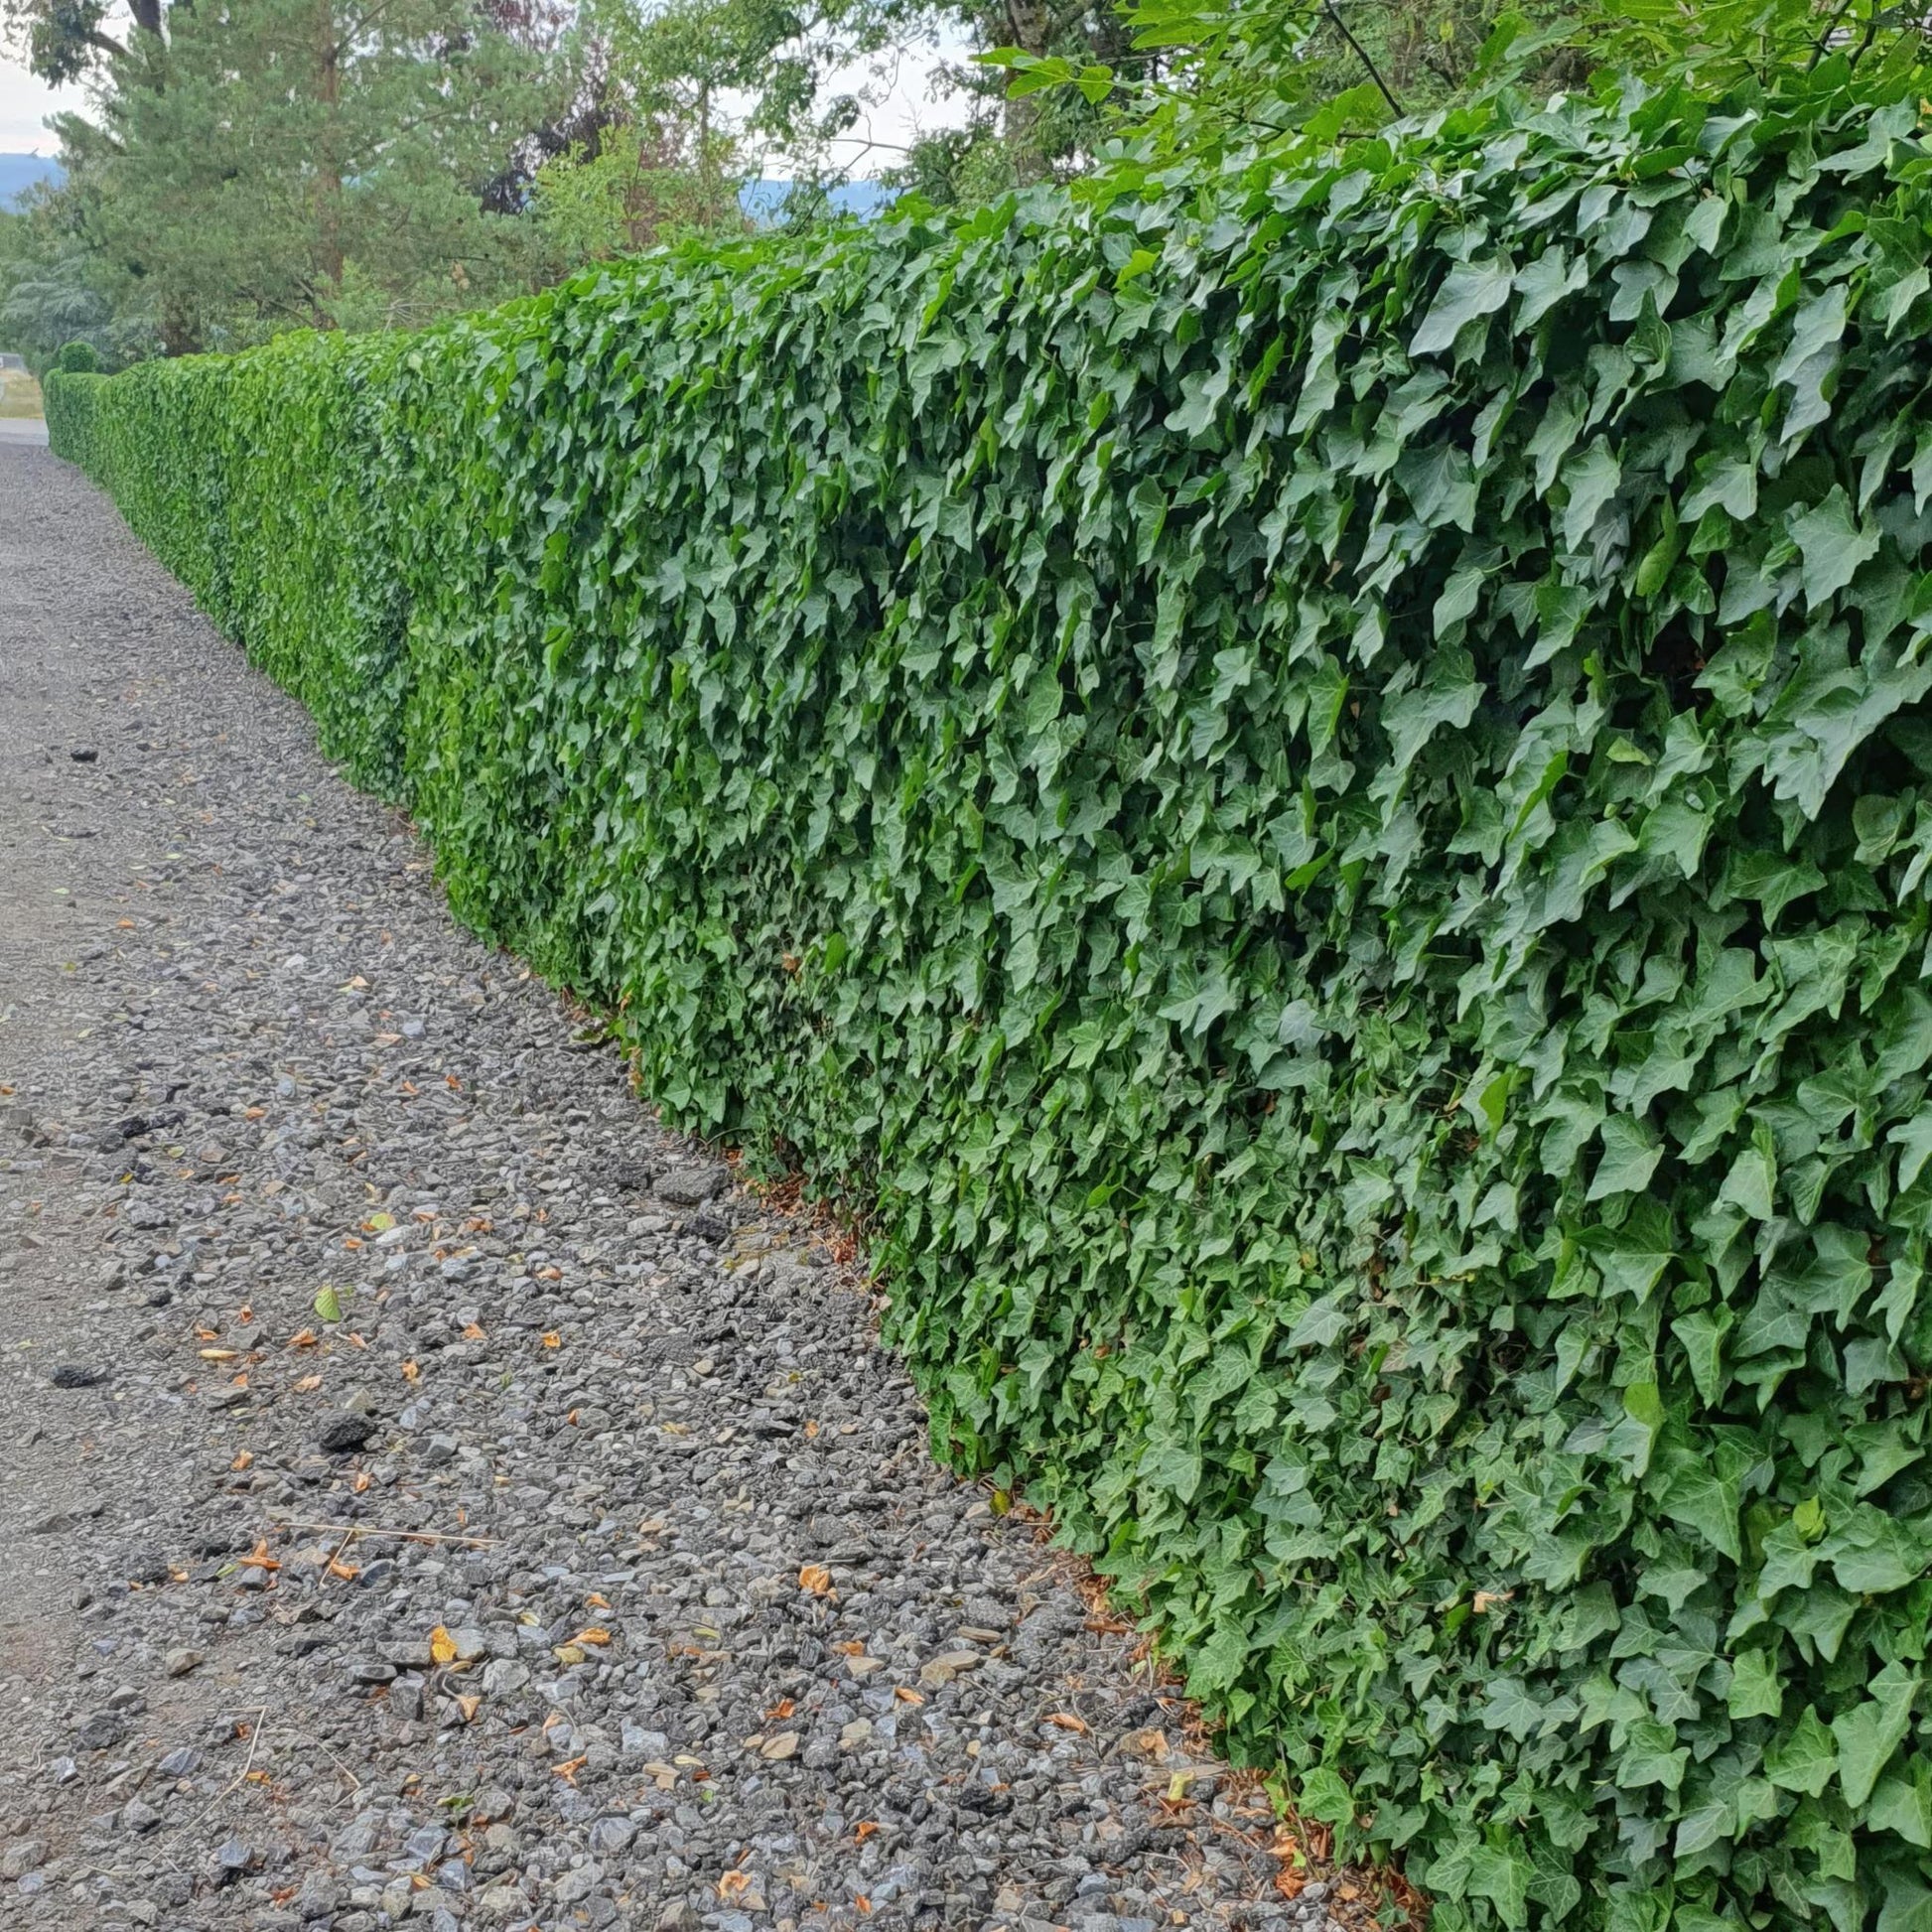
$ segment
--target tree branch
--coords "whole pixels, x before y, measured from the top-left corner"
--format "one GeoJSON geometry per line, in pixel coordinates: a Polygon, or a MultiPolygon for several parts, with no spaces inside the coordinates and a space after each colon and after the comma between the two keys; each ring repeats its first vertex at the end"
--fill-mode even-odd
{"type": "Polygon", "coordinates": [[[1405,112],[1401,104],[1361,44],[1346,25],[1332,0],[1322,0],[1323,11],[1361,62],[1372,80],[1394,113],[1399,116],[1405,112]]]}

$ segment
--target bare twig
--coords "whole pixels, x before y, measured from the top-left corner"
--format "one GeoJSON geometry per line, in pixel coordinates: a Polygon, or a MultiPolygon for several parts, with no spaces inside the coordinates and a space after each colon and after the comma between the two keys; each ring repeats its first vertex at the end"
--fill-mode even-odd
{"type": "Polygon", "coordinates": [[[1356,55],[1393,112],[1399,116],[1404,112],[1402,105],[1366,51],[1345,23],[1332,0],[1322,0],[1323,10],[1332,24],[1356,55]]]}
{"type": "Polygon", "coordinates": [[[381,1536],[426,1543],[463,1545],[476,1548],[495,1547],[495,1539],[453,1534],[422,1532],[371,1525],[286,1521],[276,1525],[280,1528],[318,1534],[343,1535],[345,1539],[367,1536],[381,1536]]]}

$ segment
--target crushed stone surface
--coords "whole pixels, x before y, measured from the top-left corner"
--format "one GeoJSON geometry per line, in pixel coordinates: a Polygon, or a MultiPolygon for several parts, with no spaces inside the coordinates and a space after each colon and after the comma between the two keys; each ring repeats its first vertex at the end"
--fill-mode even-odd
{"type": "Polygon", "coordinates": [[[915,1392],[877,1340],[866,1287],[810,1218],[748,1192],[715,1155],[658,1129],[597,1032],[517,963],[455,926],[409,825],[330,770],[305,716],[220,639],[88,483],[43,449],[0,448],[0,1419],[11,1453],[0,1527],[0,1925],[266,1932],[559,1928],[1068,1927],[1325,1926],[1324,1885],[1282,1897],[1267,1804],[1208,1754],[1181,1704],[1029,1525],[933,1465],[915,1392]]]}

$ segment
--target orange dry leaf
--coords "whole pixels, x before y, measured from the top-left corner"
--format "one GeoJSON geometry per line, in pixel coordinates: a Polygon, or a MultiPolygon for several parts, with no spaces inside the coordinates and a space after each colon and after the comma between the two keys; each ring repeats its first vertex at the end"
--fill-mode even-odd
{"type": "Polygon", "coordinates": [[[457,1647],[451,1634],[445,1626],[439,1623],[431,1632],[430,1645],[433,1662],[439,1665],[447,1665],[456,1660],[457,1647]]]}
{"type": "Polygon", "coordinates": [[[239,1560],[240,1566],[260,1569],[267,1573],[273,1573],[280,1570],[281,1564],[269,1556],[265,1538],[259,1540],[253,1551],[239,1560]]]}
{"type": "Polygon", "coordinates": [[[607,1629],[595,1626],[590,1626],[578,1632],[571,1641],[579,1645],[601,1647],[611,1644],[613,1634],[607,1629]]]}
{"type": "Polygon", "coordinates": [[[799,1587],[816,1595],[830,1594],[833,1587],[831,1574],[824,1565],[808,1563],[801,1568],[798,1575],[799,1587]]]}
{"type": "Polygon", "coordinates": [[[412,1384],[418,1381],[420,1376],[420,1370],[416,1361],[412,1359],[403,1362],[401,1366],[401,1372],[404,1379],[412,1384]]]}
{"type": "Polygon", "coordinates": [[[266,1109],[259,1107],[255,1107],[244,1110],[244,1118],[251,1121],[259,1120],[265,1117],[266,1109]]]}
{"type": "Polygon", "coordinates": [[[855,1826],[854,1835],[856,1842],[863,1844],[868,1838],[876,1833],[880,1828],[876,1821],[862,1821],[855,1826]]]}
{"type": "Polygon", "coordinates": [[[551,1349],[559,1348],[561,1344],[561,1336],[559,1332],[552,1331],[544,1334],[541,1338],[541,1345],[546,1348],[551,1349]]]}
{"type": "Polygon", "coordinates": [[[1091,1727],[1076,1715],[1068,1713],[1052,1713],[1045,1718],[1046,1723],[1060,1728],[1082,1734],[1087,1734],[1091,1727]]]}
{"type": "Polygon", "coordinates": [[[349,1332],[345,1338],[351,1345],[359,1349],[366,1349],[367,1345],[366,1339],[358,1332],[349,1332]]]}
{"type": "Polygon", "coordinates": [[[553,1773],[561,1777],[574,1786],[576,1773],[587,1761],[587,1754],[579,1756],[553,1766],[553,1773]]]}
{"type": "Polygon", "coordinates": [[[741,1869],[733,1869],[725,1872],[720,1879],[717,1887],[720,1898],[727,1901],[738,1898],[750,1889],[753,1880],[751,1872],[741,1869]]]}
{"type": "Polygon", "coordinates": [[[820,1426],[815,1420],[809,1420],[804,1425],[803,1432],[808,1439],[814,1439],[820,1434],[820,1426]]]}
{"type": "Polygon", "coordinates": [[[479,1694],[458,1695],[455,1701],[466,1724],[473,1723],[483,1700],[479,1694]]]}
{"type": "Polygon", "coordinates": [[[462,1091],[460,1079],[453,1074],[446,1074],[446,1087],[452,1091],[462,1091]]]}
{"type": "Polygon", "coordinates": [[[895,1697],[900,1701],[915,1706],[921,1706],[925,1701],[921,1695],[903,1686],[895,1688],[895,1697]]]}
{"type": "Polygon", "coordinates": [[[243,1304],[237,1312],[237,1317],[243,1324],[251,1322],[254,1318],[254,1313],[251,1305],[243,1304]]]}
{"type": "Polygon", "coordinates": [[[233,1471],[244,1471],[251,1467],[254,1457],[252,1451],[243,1449],[233,1457],[230,1466],[233,1471]]]}
{"type": "Polygon", "coordinates": [[[1511,1590],[1479,1590],[1474,1593],[1472,1607],[1474,1614],[1480,1615],[1488,1613],[1491,1609],[1512,1600],[1515,1592],[1511,1590]]]}
{"type": "Polygon", "coordinates": [[[861,1914],[869,1915],[872,1910],[872,1905],[868,1896],[864,1894],[855,1894],[854,1903],[861,1914]]]}
{"type": "Polygon", "coordinates": [[[360,1250],[364,1244],[358,1237],[350,1235],[344,1238],[344,1247],[348,1250],[360,1250]]]}
{"type": "Polygon", "coordinates": [[[342,1581],[352,1582],[359,1574],[359,1567],[333,1558],[328,1567],[328,1573],[342,1581]]]}
{"type": "Polygon", "coordinates": [[[314,1330],[305,1327],[291,1336],[287,1345],[292,1347],[303,1348],[317,1345],[318,1337],[314,1330]]]}
{"type": "Polygon", "coordinates": [[[365,1492],[370,1485],[372,1478],[366,1470],[358,1470],[351,1480],[351,1489],[358,1494],[365,1492]]]}
{"type": "Polygon", "coordinates": [[[859,1656],[865,1654],[865,1647],[863,1641],[840,1641],[830,1647],[838,1654],[846,1656],[859,1656]]]}
{"type": "Polygon", "coordinates": [[[218,1330],[203,1324],[198,1324],[195,1330],[196,1339],[207,1341],[212,1341],[218,1339],[218,1330]]]}
{"type": "Polygon", "coordinates": [[[588,1594],[586,1601],[588,1606],[596,1608],[610,1608],[610,1599],[601,1592],[593,1591],[588,1594]]]}
{"type": "Polygon", "coordinates": [[[231,1386],[240,1389],[247,1389],[249,1377],[244,1371],[231,1377],[231,1386]]]}
{"type": "Polygon", "coordinates": [[[313,1373],[298,1379],[292,1386],[295,1392],[310,1392],[321,1386],[324,1377],[319,1373],[313,1373]]]}
{"type": "Polygon", "coordinates": [[[467,1324],[462,1332],[466,1339],[477,1340],[485,1339],[485,1332],[481,1325],[474,1321],[467,1324]]]}
{"type": "Polygon", "coordinates": [[[549,1281],[557,1281],[561,1279],[561,1269],[553,1265],[542,1268],[537,1271],[538,1278],[549,1281]]]}
{"type": "Polygon", "coordinates": [[[775,1705],[764,1712],[763,1716],[768,1721],[782,1720],[790,1717],[795,1709],[795,1702],[789,1698],[783,1698],[775,1705]]]}

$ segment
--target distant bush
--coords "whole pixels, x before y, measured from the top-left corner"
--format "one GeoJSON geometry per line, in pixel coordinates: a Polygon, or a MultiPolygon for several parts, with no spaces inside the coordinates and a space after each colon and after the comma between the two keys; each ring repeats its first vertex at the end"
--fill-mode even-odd
{"type": "Polygon", "coordinates": [[[1914,98],[1871,100],[1830,60],[1771,98],[1625,91],[1534,112],[1503,104],[1236,178],[1150,180],[1139,198],[1009,201],[954,225],[903,209],[863,231],[663,255],[420,339],[301,339],[246,355],[52,379],[53,430],[225,627],[315,710],[326,746],[421,820],[460,914],[617,1012],[645,1087],[678,1122],[774,1144],[872,1203],[892,1314],[950,1454],[1012,1472],[1147,1608],[1244,1751],[1289,1766],[1300,1806],[1349,1847],[1404,1853],[1439,1928],[1575,1922],[1632,1932],[1824,1923],[1914,1932],[1932,1923],[1932,1752],[1919,1707],[1932,1599],[1932,1300],[1923,1291],[1932,1208],[1932,160],[1914,98]]]}
{"type": "Polygon", "coordinates": [[[51,370],[69,373],[91,373],[100,371],[103,365],[101,356],[92,345],[83,341],[73,341],[66,344],[58,350],[51,365],[51,370]]]}

